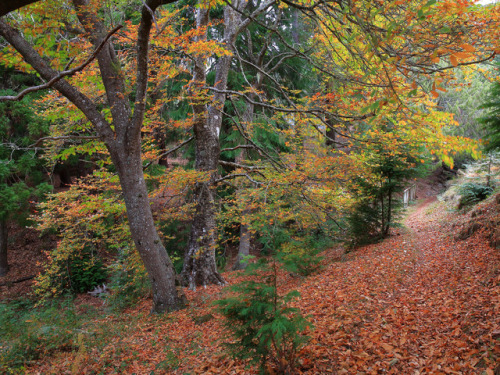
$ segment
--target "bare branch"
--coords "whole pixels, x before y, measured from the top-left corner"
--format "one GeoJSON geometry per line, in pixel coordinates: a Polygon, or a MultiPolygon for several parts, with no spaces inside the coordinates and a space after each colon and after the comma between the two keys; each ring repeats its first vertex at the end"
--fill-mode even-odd
{"type": "Polygon", "coordinates": [[[69,135],[71,136],[52,136],[44,137],[39,139],[33,144],[29,146],[29,148],[33,148],[37,147],[42,143],[46,141],[68,140],[91,140],[100,139],[100,137],[98,136],[73,136],[69,135]]]}
{"type": "Polygon", "coordinates": [[[61,72],[52,78],[47,82],[41,85],[36,86],[28,88],[24,90],[15,96],[0,96],[0,101],[16,101],[20,100],[29,93],[34,92],[52,87],[55,83],[65,77],[73,75],[81,71],[95,59],[97,55],[108,41],[110,37],[123,27],[121,24],[109,32],[92,54],[87,58],[84,63],[72,69],[61,72]]]}
{"type": "Polygon", "coordinates": [[[243,165],[238,163],[219,160],[219,164],[223,166],[231,167],[235,168],[239,168],[248,170],[253,171],[261,170],[265,169],[265,167],[251,166],[243,165]]]}
{"type": "Polygon", "coordinates": [[[159,160],[160,159],[174,152],[191,142],[194,138],[195,137],[190,137],[190,138],[173,148],[165,152],[160,155],[154,160],[149,162],[146,166],[144,166],[143,170],[145,170],[151,166],[155,160],[159,160]]]}
{"type": "Polygon", "coordinates": [[[235,178],[240,177],[244,177],[254,184],[258,185],[262,185],[264,183],[260,182],[259,182],[251,178],[248,174],[243,173],[240,173],[236,174],[231,174],[220,178],[215,180],[214,183],[215,184],[222,182],[226,180],[235,178]]]}
{"type": "Polygon", "coordinates": [[[221,149],[221,153],[224,152],[233,151],[239,149],[254,149],[256,148],[252,145],[240,145],[230,148],[221,149]]]}

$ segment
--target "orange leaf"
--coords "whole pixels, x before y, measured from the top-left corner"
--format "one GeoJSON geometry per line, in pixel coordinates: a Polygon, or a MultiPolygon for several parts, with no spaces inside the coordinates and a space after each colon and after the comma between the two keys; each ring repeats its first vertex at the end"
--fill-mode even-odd
{"type": "Polygon", "coordinates": [[[394,350],[393,346],[390,345],[385,343],[382,343],[381,345],[385,350],[389,352],[393,352],[394,350]]]}
{"type": "Polygon", "coordinates": [[[451,64],[455,67],[458,66],[458,62],[457,58],[453,55],[450,56],[450,60],[451,64]]]}
{"type": "Polygon", "coordinates": [[[431,93],[434,98],[438,98],[439,97],[439,93],[436,91],[432,90],[430,91],[431,93]]]}
{"type": "Polygon", "coordinates": [[[475,52],[476,50],[477,49],[473,46],[468,44],[464,44],[460,46],[466,51],[469,52],[475,52]]]}
{"type": "Polygon", "coordinates": [[[471,54],[470,54],[466,52],[457,52],[452,56],[456,56],[454,57],[461,59],[465,59],[471,57],[471,54]]]}

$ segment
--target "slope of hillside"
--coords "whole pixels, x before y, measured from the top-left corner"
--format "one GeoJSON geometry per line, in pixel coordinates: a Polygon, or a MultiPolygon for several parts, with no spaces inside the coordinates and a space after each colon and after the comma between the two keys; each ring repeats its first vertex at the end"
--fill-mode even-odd
{"type": "MultiPolygon", "coordinates": [[[[295,303],[316,327],[307,334],[312,338],[300,354],[298,374],[498,374],[500,370],[500,252],[490,246],[480,234],[475,234],[464,240],[456,240],[451,225],[457,214],[447,212],[441,202],[430,198],[413,209],[405,221],[406,227],[384,242],[362,248],[340,259],[330,261],[320,273],[303,280],[283,272],[280,276],[281,290],[298,289],[302,297],[295,303]]],[[[160,317],[148,315],[149,300],[119,316],[104,316],[81,330],[81,341],[70,351],[62,352],[33,366],[29,373],[118,374],[251,374],[257,371],[224,355],[222,318],[213,311],[210,301],[224,295],[226,288],[210,287],[189,293],[190,307],[183,311],[160,317]]],[[[235,272],[224,275],[232,284],[243,277],[235,272]]]]}

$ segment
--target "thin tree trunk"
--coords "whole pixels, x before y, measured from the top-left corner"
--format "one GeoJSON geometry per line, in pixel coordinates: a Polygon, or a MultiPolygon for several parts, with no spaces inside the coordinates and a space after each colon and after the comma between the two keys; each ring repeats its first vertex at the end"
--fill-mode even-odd
{"type": "MultiPolygon", "coordinates": [[[[247,224],[240,224],[240,238],[238,250],[237,260],[233,266],[233,270],[241,270],[246,268],[249,263],[245,261],[250,253],[252,234],[247,224]]],[[[252,122],[254,117],[254,110],[255,106],[251,103],[248,103],[244,114],[243,115],[243,129],[245,130],[248,124],[252,122]]],[[[246,149],[242,149],[240,156],[235,161],[239,163],[246,159],[247,155],[246,149]]],[[[250,212],[248,209],[244,209],[242,213],[243,217],[247,216],[250,212]]],[[[257,81],[256,88],[259,88],[261,81],[257,81]]]]}
{"type": "Polygon", "coordinates": [[[7,220],[0,220],[0,276],[4,276],[8,273],[9,269],[7,251],[8,239],[8,235],[7,220]]]}
{"type": "Polygon", "coordinates": [[[390,227],[392,220],[392,212],[393,208],[392,197],[392,190],[389,190],[388,194],[388,198],[387,219],[386,228],[384,233],[384,237],[386,237],[389,233],[390,227]]]}
{"type": "MultiPolygon", "coordinates": [[[[240,229],[240,239],[237,258],[236,262],[233,266],[233,270],[241,270],[246,268],[248,264],[245,260],[246,260],[250,253],[251,243],[252,234],[247,224],[241,224],[240,229]]],[[[243,217],[249,212],[245,210],[243,213],[243,217]]]]}

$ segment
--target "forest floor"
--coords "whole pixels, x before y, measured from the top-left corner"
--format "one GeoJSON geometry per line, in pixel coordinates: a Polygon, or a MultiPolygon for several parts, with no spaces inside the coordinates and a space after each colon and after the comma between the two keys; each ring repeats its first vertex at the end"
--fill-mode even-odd
{"type": "MultiPolygon", "coordinates": [[[[342,255],[340,250],[325,252],[325,267],[315,275],[303,278],[284,272],[279,277],[281,293],[296,288],[302,297],[294,303],[313,324],[315,328],[306,333],[311,339],[299,354],[298,374],[475,374],[498,375],[500,371],[500,251],[490,246],[480,232],[464,240],[455,240],[456,222],[463,219],[459,214],[447,211],[445,204],[430,198],[410,208],[402,228],[385,241],[342,255]]],[[[227,288],[213,286],[187,292],[190,304],[188,309],[162,316],[148,315],[151,301],[147,300],[121,314],[107,315],[103,312],[82,328],[78,341],[71,349],[55,353],[33,364],[26,372],[38,374],[254,374],[257,370],[227,356],[222,343],[227,340],[222,327],[223,318],[215,312],[210,302],[226,294],[227,288]]],[[[235,272],[224,274],[230,285],[247,277],[235,272]]],[[[493,208],[500,212],[499,205],[493,208]]]]}

